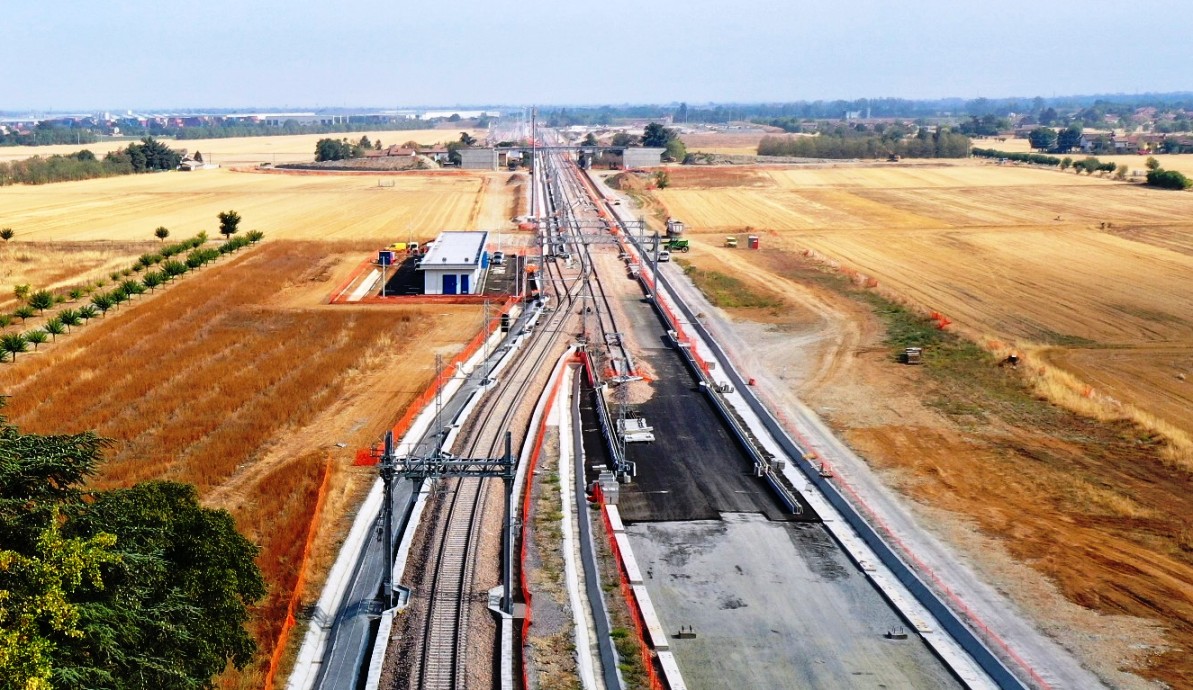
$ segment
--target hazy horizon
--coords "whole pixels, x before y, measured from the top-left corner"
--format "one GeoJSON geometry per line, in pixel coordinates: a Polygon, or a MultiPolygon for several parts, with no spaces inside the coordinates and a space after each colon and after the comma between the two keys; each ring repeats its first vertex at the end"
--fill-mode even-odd
{"type": "Polygon", "coordinates": [[[464,108],[467,104],[744,103],[896,97],[908,99],[1046,97],[1077,94],[1169,93],[1191,90],[1186,68],[1193,56],[1193,45],[1184,34],[1193,23],[1193,7],[1145,0],[1128,13],[1107,0],[1062,0],[1045,4],[1014,0],[1000,5],[998,12],[936,0],[917,0],[899,5],[867,0],[844,6],[809,6],[771,0],[735,10],[722,0],[659,0],[648,5],[618,0],[580,6],[529,0],[519,3],[456,2],[406,6],[372,0],[301,6],[273,0],[252,3],[212,0],[202,5],[172,6],[135,0],[97,10],[83,0],[62,0],[50,12],[28,0],[14,0],[4,11],[9,34],[0,46],[0,111],[82,111],[136,109],[239,108],[303,109],[344,107],[403,108],[432,105],[464,108]]]}

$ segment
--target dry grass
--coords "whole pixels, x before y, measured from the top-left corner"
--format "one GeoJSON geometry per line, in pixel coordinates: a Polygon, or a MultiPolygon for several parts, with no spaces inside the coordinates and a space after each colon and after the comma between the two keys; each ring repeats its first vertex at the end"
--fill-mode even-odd
{"type": "MultiPolygon", "coordinates": [[[[211,267],[154,296],[145,297],[72,335],[0,369],[0,392],[11,396],[5,414],[31,432],[59,433],[93,429],[114,441],[95,484],[100,487],[121,486],[148,479],[165,478],[196,483],[206,504],[231,509],[241,529],[262,545],[260,563],[270,588],[268,598],[256,608],[253,624],[265,658],[271,652],[285,602],[298,576],[297,567],[323,459],[329,455],[338,467],[349,467],[354,450],[376,439],[432,377],[434,352],[457,348],[477,326],[476,308],[436,307],[433,314],[418,308],[323,307],[309,297],[324,294],[350,270],[367,244],[272,242],[211,267]]],[[[344,528],[334,517],[347,513],[366,473],[339,471],[333,475],[326,520],[316,543],[318,562],[325,564],[344,528]]],[[[260,687],[260,662],[244,674],[230,674],[224,687],[260,687]]],[[[308,575],[311,588],[319,586],[322,573],[308,575]]]]}
{"type": "Polygon", "coordinates": [[[368,239],[384,243],[413,236],[428,239],[444,229],[513,229],[508,215],[518,186],[506,184],[509,173],[432,172],[391,175],[395,187],[378,187],[374,176],[258,174],[225,170],[214,170],[191,173],[170,172],[30,187],[17,186],[0,189],[0,218],[18,233],[13,245],[26,241],[139,240],[150,237],[154,227],[165,225],[175,237],[190,237],[203,230],[216,237],[217,213],[235,208],[243,218],[242,228],[262,230],[269,239],[368,239]]]}
{"type": "MultiPolygon", "coordinates": [[[[362,132],[338,134],[318,134],[187,140],[164,140],[171,148],[202,152],[206,162],[224,165],[242,165],[246,164],[308,162],[313,161],[316,141],[323,138],[348,138],[356,142],[363,136],[368,136],[371,141],[381,140],[385,146],[413,141],[427,145],[457,140],[462,129],[454,128],[393,131],[362,132]]],[[[103,141],[86,145],[0,147],[0,161],[22,160],[36,155],[43,157],[56,154],[69,154],[85,148],[99,155],[128,146],[129,141],[103,141]]],[[[469,130],[472,137],[483,138],[487,133],[483,130],[469,130]]]]}
{"type": "Polygon", "coordinates": [[[726,187],[707,170],[673,176],[672,188],[654,193],[671,214],[686,221],[693,240],[706,246],[720,244],[723,235],[752,225],[762,237],[763,248],[810,249],[878,281],[883,290],[921,308],[946,314],[957,326],[974,334],[987,334],[1017,350],[1032,350],[1032,364],[1044,367],[1040,390],[1069,407],[1100,418],[1131,419],[1163,433],[1172,440],[1168,460],[1193,468],[1188,439],[1193,432],[1193,388],[1185,381],[1193,371],[1193,309],[1193,246],[1189,241],[1193,196],[1027,169],[974,165],[905,168],[878,165],[802,170],[725,171],[744,186],[726,187]],[[1063,383],[1055,368],[1079,377],[1078,383],[1063,383]]]}
{"type": "MultiPolygon", "coordinates": [[[[157,250],[161,243],[156,240],[147,241],[58,243],[13,241],[0,245],[0,311],[13,309],[18,303],[11,289],[16,285],[27,284],[36,289],[48,289],[56,291],[101,280],[108,281],[111,272],[130,268],[139,255],[157,250]]],[[[148,238],[152,231],[144,233],[148,238]]]]}

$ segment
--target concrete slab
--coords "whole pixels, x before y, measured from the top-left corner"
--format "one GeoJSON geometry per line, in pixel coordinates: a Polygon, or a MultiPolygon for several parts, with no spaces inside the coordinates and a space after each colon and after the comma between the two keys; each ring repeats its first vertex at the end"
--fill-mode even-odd
{"type": "Polygon", "coordinates": [[[626,526],[662,627],[670,633],[690,625],[697,637],[685,639],[672,638],[670,648],[689,688],[958,688],[963,687],[912,630],[906,640],[885,639],[886,632],[906,626],[832,540],[821,524],[772,522],[759,514],[727,513],[718,521],[643,523],[626,526]]]}

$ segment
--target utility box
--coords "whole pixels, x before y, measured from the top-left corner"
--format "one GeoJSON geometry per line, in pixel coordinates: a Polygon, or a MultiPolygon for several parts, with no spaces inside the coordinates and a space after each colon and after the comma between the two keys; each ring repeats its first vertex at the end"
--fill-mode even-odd
{"type": "Polygon", "coordinates": [[[922,347],[909,347],[905,349],[903,357],[904,363],[910,365],[917,365],[922,364],[922,347]]]}

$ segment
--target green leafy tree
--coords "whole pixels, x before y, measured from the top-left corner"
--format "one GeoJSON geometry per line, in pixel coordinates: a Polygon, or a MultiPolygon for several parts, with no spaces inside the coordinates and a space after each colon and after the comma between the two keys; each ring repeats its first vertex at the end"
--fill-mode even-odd
{"type": "Polygon", "coordinates": [[[1082,128],[1078,125],[1074,124],[1059,132],[1056,147],[1057,153],[1067,153],[1079,145],[1082,134],[1082,128]]]}
{"type": "Polygon", "coordinates": [[[245,237],[249,242],[254,244],[260,241],[264,238],[264,232],[257,230],[253,230],[246,233],[245,237]]]}
{"type": "Polygon", "coordinates": [[[219,226],[220,224],[219,233],[225,236],[225,241],[238,232],[238,227],[242,217],[234,210],[218,213],[219,226]]]}
{"type": "Polygon", "coordinates": [[[81,324],[83,320],[79,315],[78,312],[72,309],[64,309],[58,314],[58,318],[63,325],[67,327],[69,333],[70,327],[75,327],[81,324]]]}
{"type": "Polygon", "coordinates": [[[120,285],[120,289],[130,296],[135,296],[143,294],[146,290],[145,286],[138,280],[124,280],[120,285]]]}
{"type": "Polygon", "coordinates": [[[1073,165],[1073,159],[1070,157],[1066,157],[1061,160],[1060,167],[1061,171],[1066,170],[1073,165]]]}
{"type": "Polygon", "coordinates": [[[142,284],[152,292],[159,286],[166,282],[165,276],[160,272],[156,271],[152,271],[145,274],[142,279],[142,284]]]}
{"type": "Polygon", "coordinates": [[[71,534],[80,538],[113,533],[118,559],[102,566],[102,588],[91,586],[80,606],[81,638],[63,641],[55,660],[61,674],[76,674],[98,684],[112,679],[119,688],[215,688],[212,679],[230,664],[242,669],[252,658],[257,646],[246,630],[250,605],[265,595],[265,586],[255,561],[259,549],[237,532],[232,516],[226,511],[203,508],[193,486],[169,482],[151,482],[100,494],[68,527],[71,534]]]}
{"type": "Polygon", "coordinates": [[[583,140],[581,145],[586,146],[594,146],[598,145],[598,141],[594,133],[588,132],[583,140]]]}
{"type": "Polygon", "coordinates": [[[1160,169],[1160,163],[1155,157],[1149,156],[1146,160],[1145,165],[1146,169],[1150,171],[1155,171],[1160,169]]]}
{"type": "Polygon", "coordinates": [[[23,284],[19,285],[15,285],[13,291],[14,296],[18,301],[23,302],[27,301],[31,293],[31,286],[28,284],[23,284]]]}
{"type": "Polygon", "coordinates": [[[641,141],[643,147],[648,147],[665,148],[670,141],[678,137],[675,130],[666,128],[662,124],[653,122],[646,125],[641,141]]]}
{"type": "Polygon", "coordinates": [[[54,297],[52,293],[47,290],[42,290],[32,293],[29,298],[28,305],[44,313],[45,310],[51,308],[54,304],[54,297]]]}
{"type": "Polygon", "coordinates": [[[15,237],[15,231],[11,228],[4,228],[0,230],[0,238],[7,242],[11,240],[15,237]]]}
{"type": "Polygon", "coordinates": [[[462,145],[466,147],[470,147],[474,146],[477,142],[476,138],[472,137],[468,132],[461,132],[460,135],[459,141],[462,145]]]}
{"type": "Polygon", "coordinates": [[[1029,141],[1032,148],[1043,151],[1049,150],[1055,147],[1057,142],[1057,134],[1055,130],[1045,127],[1037,127],[1030,132],[1028,136],[1029,141]]]}
{"type": "Polygon", "coordinates": [[[65,334],[67,329],[63,323],[56,317],[47,320],[43,326],[44,331],[50,335],[52,340],[56,340],[57,335],[65,334]]]}
{"type": "Polygon", "coordinates": [[[26,352],[28,348],[28,342],[24,334],[18,333],[5,333],[0,336],[0,352],[7,353],[15,363],[17,354],[26,352]]]}
{"type": "Polygon", "coordinates": [[[1148,171],[1146,179],[1148,185],[1166,189],[1179,190],[1189,189],[1193,185],[1193,181],[1179,171],[1156,168],[1158,169],[1148,171]]]}
{"type": "Polygon", "coordinates": [[[23,324],[28,318],[31,318],[37,315],[37,310],[31,306],[26,304],[20,306],[14,310],[13,315],[21,319],[23,324]]]}
{"type": "Polygon", "coordinates": [[[6,327],[12,323],[12,316],[9,314],[0,313],[0,328],[6,327]]]}
{"type": "Polygon", "coordinates": [[[87,304],[80,307],[77,311],[79,317],[83,320],[91,320],[100,315],[95,305],[87,304]]]}
{"type": "Polygon", "coordinates": [[[35,351],[36,351],[39,345],[49,341],[49,335],[43,330],[33,330],[25,333],[25,337],[28,343],[32,345],[35,351]]]}
{"type": "Polygon", "coordinates": [[[185,264],[175,260],[163,262],[162,269],[168,279],[172,280],[175,278],[185,274],[189,270],[185,264]]]}
{"type": "Polygon", "coordinates": [[[154,230],[154,236],[159,239],[163,243],[170,233],[168,229],[164,226],[160,226],[154,230]]]}
{"type": "Polygon", "coordinates": [[[91,299],[91,304],[105,316],[107,312],[115,306],[115,303],[111,297],[107,294],[96,294],[91,299]]]}
{"type": "Polygon", "coordinates": [[[656,185],[658,189],[666,189],[670,184],[669,173],[665,170],[659,170],[654,176],[656,185]]]}

